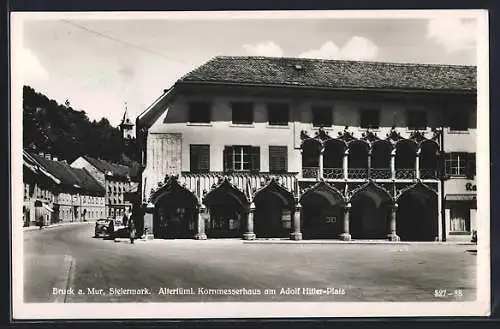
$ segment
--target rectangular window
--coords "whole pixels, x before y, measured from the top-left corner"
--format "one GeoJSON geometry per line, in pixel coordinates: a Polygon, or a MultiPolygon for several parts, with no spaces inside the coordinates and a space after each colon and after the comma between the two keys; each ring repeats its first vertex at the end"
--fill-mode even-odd
{"type": "Polygon", "coordinates": [[[240,146],[225,146],[223,153],[224,167],[224,171],[260,171],[260,148],[251,146],[240,146]]]}
{"type": "Polygon", "coordinates": [[[467,153],[450,153],[446,154],[445,163],[445,171],[448,176],[466,176],[466,166],[468,157],[467,153]]]}
{"type": "Polygon", "coordinates": [[[290,117],[289,105],[285,103],[274,103],[272,104],[268,104],[268,121],[269,125],[286,126],[288,125],[290,117]]]}
{"type": "Polygon", "coordinates": [[[427,112],[423,110],[409,110],[407,113],[407,124],[409,129],[416,130],[423,130],[427,129],[427,112]]]}
{"type": "Polygon", "coordinates": [[[287,150],[287,146],[269,146],[269,171],[272,173],[280,173],[287,172],[287,161],[288,157],[287,150]]]}
{"type": "Polygon", "coordinates": [[[234,102],[236,103],[232,103],[232,123],[235,124],[253,124],[254,120],[254,114],[253,103],[247,102],[234,102]]]}
{"type": "Polygon", "coordinates": [[[374,109],[364,109],[366,110],[361,110],[361,120],[360,124],[361,128],[370,129],[378,129],[380,126],[380,110],[374,109]]]}
{"type": "Polygon", "coordinates": [[[470,208],[467,202],[460,202],[455,204],[450,207],[450,232],[470,232],[470,208]]]}
{"type": "Polygon", "coordinates": [[[451,131],[468,131],[469,123],[469,113],[466,111],[450,111],[448,114],[448,120],[449,126],[451,131]]]}
{"type": "Polygon", "coordinates": [[[331,107],[321,106],[316,106],[312,108],[313,124],[314,127],[331,127],[333,123],[332,109],[331,107]]]}
{"type": "Polygon", "coordinates": [[[211,107],[209,103],[207,102],[193,102],[189,104],[189,114],[188,121],[191,123],[210,123],[211,121],[211,107]]]}
{"type": "Polygon", "coordinates": [[[210,145],[190,145],[190,172],[208,172],[210,169],[210,145]]]}

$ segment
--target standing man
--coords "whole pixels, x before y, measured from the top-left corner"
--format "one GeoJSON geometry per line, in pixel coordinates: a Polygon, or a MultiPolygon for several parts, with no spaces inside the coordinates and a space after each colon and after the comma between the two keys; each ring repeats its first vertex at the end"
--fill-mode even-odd
{"type": "Polygon", "coordinates": [[[134,244],[134,242],[136,234],[136,227],[134,218],[131,217],[129,220],[129,226],[130,240],[131,244],[134,244]]]}

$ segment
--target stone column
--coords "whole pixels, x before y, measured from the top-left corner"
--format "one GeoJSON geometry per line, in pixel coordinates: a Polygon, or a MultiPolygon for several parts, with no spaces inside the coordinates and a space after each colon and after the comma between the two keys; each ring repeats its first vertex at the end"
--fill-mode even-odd
{"type": "Polygon", "coordinates": [[[390,232],[387,236],[390,241],[400,241],[400,239],[396,231],[396,220],[398,205],[399,204],[395,203],[392,206],[391,210],[390,223],[390,229],[389,227],[390,232]]]}
{"type": "Polygon", "coordinates": [[[416,154],[415,167],[415,177],[416,179],[420,179],[420,150],[418,150],[416,154]]]}
{"type": "Polygon", "coordinates": [[[396,154],[395,153],[395,148],[391,153],[391,160],[390,164],[391,168],[391,178],[394,179],[396,178],[395,158],[396,154]]]}
{"type": "Polygon", "coordinates": [[[343,165],[344,179],[348,179],[348,156],[349,152],[347,149],[344,153],[343,161],[343,165]]]}
{"type": "Polygon", "coordinates": [[[205,227],[205,221],[206,207],[202,204],[196,211],[196,218],[195,216],[196,224],[196,230],[195,239],[198,240],[206,240],[207,238],[205,227]]]}
{"type": "Polygon", "coordinates": [[[371,176],[371,155],[372,153],[371,148],[368,152],[367,165],[367,178],[370,178],[371,176]]]}
{"type": "Polygon", "coordinates": [[[300,203],[297,203],[295,211],[293,215],[292,224],[292,231],[290,234],[290,239],[293,240],[302,240],[301,225],[301,215],[302,209],[300,203]]]}
{"type": "Polygon", "coordinates": [[[323,177],[323,167],[324,169],[323,158],[324,149],[323,147],[320,151],[319,160],[319,166],[318,179],[324,178],[323,177]]]}
{"type": "Polygon", "coordinates": [[[254,220],[255,204],[252,202],[250,206],[249,210],[247,214],[247,218],[246,225],[247,223],[246,231],[243,235],[243,239],[246,240],[255,240],[256,236],[254,232],[254,220]]]}
{"type": "Polygon", "coordinates": [[[351,204],[349,203],[345,206],[344,210],[343,227],[343,233],[340,234],[340,238],[345,241],[347,241],[351,240],[350,229],[350,214],[351,204]]]}

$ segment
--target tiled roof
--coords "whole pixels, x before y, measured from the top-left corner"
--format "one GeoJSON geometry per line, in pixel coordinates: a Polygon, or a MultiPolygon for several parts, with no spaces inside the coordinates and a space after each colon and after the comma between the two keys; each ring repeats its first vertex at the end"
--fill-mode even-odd
{"type": "Polygon", "coordinates": [[[128,176],[131,176],[131,171],[130,167],[127,166],[114,163],[104,160],[100,159],[96,159],[88,156],[84,156],[85,161],[86,160],[99,170],[104,173],[106,174],[109,172],[111,172],[113,176],[120,177],[124,178],[128,176]]]}
{"type": "Polygon", "coordinates": [[[230,84],[253,85],[269,85],[302,88],[339,89],[350,89],[354,90],[367,89],[414,90],[429,91],[476,91],[476,67],[472,66],[371,62],[290,58],[254,57],[227,57],[221,56],[213,59],[187,74],[177,82],[230,84]]]}
{"type": "Polygon", "coordinates": [[[103,187],[92,177],[85,170],[81,169],[73,168],[66,163],[65,162],[50,160],[40,155],[32,154],[32,157],[44,168],[51,174],[59,179],[63,185],[78,188],[86,191],[104,193],[105,191],[103,187]]]}

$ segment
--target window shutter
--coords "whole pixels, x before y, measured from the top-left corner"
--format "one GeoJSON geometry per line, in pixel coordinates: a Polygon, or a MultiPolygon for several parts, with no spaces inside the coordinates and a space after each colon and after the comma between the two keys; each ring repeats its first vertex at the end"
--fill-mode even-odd
{"type": "Polygon", "coordinates": [[[468,153],[466,158],[465,173],[467,179],[473,179],[476,174],[476,167],[475,154],[471,153],[468,153]]]}
{"type": "Polygon", "coordinates": [[[251,171],[255,172],[259,172],[260,170],[260,147],[251,147],[250,159],[251,165],[251,171]]]}
{"type": "Polygon", "coordinates": [[[269,171],[272,172],[286,172],[287,170],[287,159],[288,161],[287,147],[285,146],[269,146],[269,171]]]}
{"type": "Polygon", "coordinates": [[[232,147],[230,146],[225,146],[223,152],[223,169],[225,172],[229,172],[233,170],[232,155],[232,147]]]}

